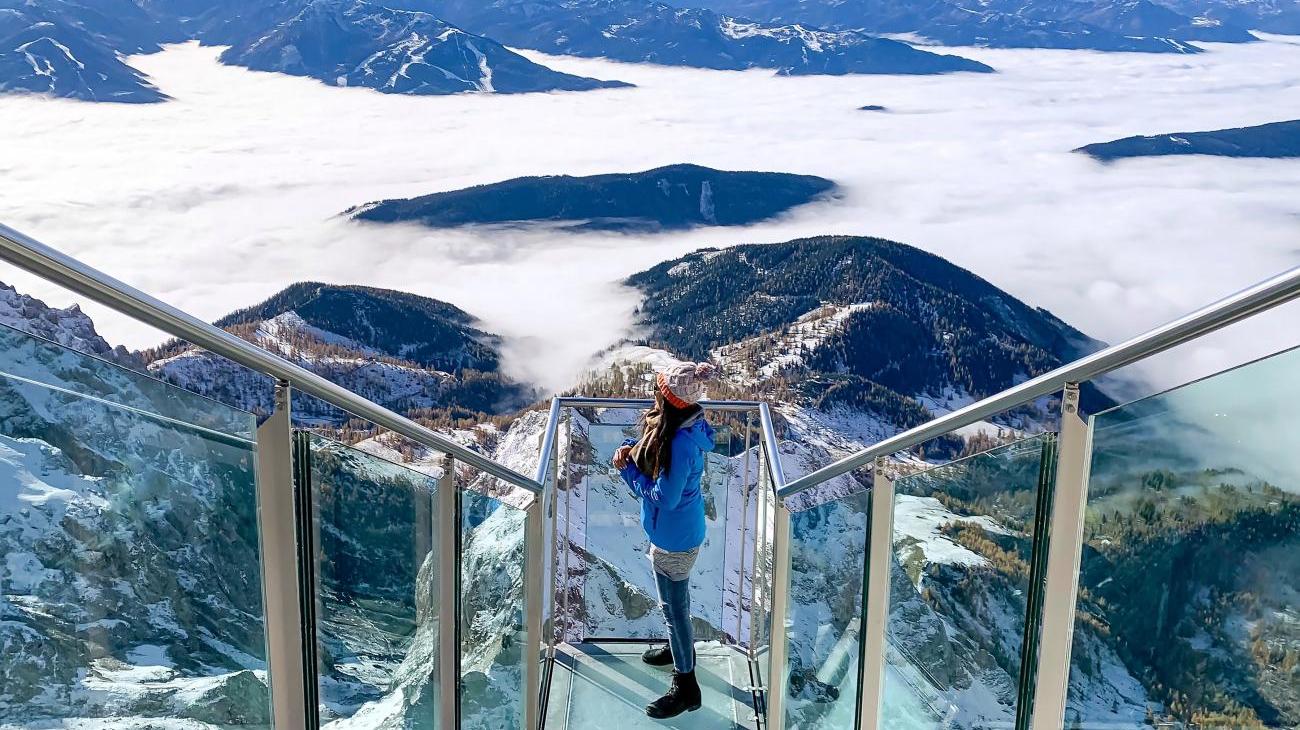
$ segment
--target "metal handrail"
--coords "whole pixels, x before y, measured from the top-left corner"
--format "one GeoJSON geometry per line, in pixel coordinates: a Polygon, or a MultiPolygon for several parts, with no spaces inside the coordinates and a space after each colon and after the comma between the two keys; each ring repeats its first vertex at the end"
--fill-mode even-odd
{"type": "Polygon", "coordinates": [[[1300,297],[1300,266],[1285,272],[1122,343],[1109,347],[885,440],[797,479],[778,490],[778,496],[784,498],[808,489],[833,478],[865,466],[878,457],[894,454],[1038,398],[1061,391],[1067,384],[1085,382],[1207,334],[1258,313],[1300,297]]]}
{"type": "Polygon", "coordinates": [[[786,485],[785,477],[779,452],[779,443],[776,438],[776,434],[769,406],[762,402],[759,406],[760,417],[766,456],[770,473],[774,484],[774,488],[778,496],[786,485]]]}
{"type": "MultiPolygon", "coordinates": [[[[564,407],[593,408],[631,408],[644,409],[653,406],[655,400],[647,398],[607,398],[568,396],[558,399],[564,407]]],[[[704,410],[727,411],[751,411],[759,409],[762,403],[758,401],[728,400],[724,401],[710,400],[700,400],[699,404],[704,410]]]]}
{"type": "Polygon", "coordinates": [[[104,273],[0,223],[0,258],[121,313],[280,381],[287,381],[295,388],[359,417],[449,455],[481,471],[536,494],[543,491],[541,480],[534,480],[448,439],[426,427],[360,396],[320,376],[144,293],[104,273]]]}
{"type": "Polygon", "coordinates": [[[552,452],[554,451],[557,438],[558,424],[562,408],[562,399],[557,397],[552,399],[546,428],[543,434],[543,440],[535,479],[540,484],[545,484],[548,479],[548,475],[552,452]]]}
{"type": "MultiPolygon", "coordinates": [[[[536,481],[541,484],[546,483],[548,467],[557,439],[559,419],[563,408],[626,408],[647,409],[654,405],[654,400],[646,398],[609,398],[574,396],[558,396],[552,399],[547,422],[544,432],[536,475],[536,481]]],[[[707,410],[740,412],[757,410],[766,405],[756,401],[728,401],[702,400],[699,405],[707,410]]]]}

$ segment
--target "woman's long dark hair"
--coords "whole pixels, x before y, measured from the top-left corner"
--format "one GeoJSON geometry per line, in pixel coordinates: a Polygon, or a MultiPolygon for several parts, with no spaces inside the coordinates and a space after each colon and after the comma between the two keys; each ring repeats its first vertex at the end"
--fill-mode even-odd
{"type": "Polygon", "coordinates": [[[667,402],[662,393],[656,392],[654,406],[642,417],[642,436],[633,448],[632,457],[639,470],[651,478],[656,479],[662,474],[668,472],[671,467],[673,437],[682,424],[702,411],[700,404],[693,404],[686,409],[678,408],[667,402]]]}

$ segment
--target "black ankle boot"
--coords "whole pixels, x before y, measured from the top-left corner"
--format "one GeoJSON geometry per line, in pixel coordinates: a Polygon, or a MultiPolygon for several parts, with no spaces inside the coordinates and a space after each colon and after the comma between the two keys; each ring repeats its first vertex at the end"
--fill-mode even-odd
{"type": "Polygon", "coordinates": [[[671,686],[665,695],[656,700],[646,708],[646,714],[650,717],[656,719],[665,719],[674,717],[683,713],[700,709],[702,702],[701,691],[694,672],[684,673],[674,672],[671,686]]]}
{"type": "Polygon", "coordinates": [[[643,662],[649,665],[659,667],[671,665],[673,662],[670,645],[665,645],[649,648],[642,655],[643,662]]]}

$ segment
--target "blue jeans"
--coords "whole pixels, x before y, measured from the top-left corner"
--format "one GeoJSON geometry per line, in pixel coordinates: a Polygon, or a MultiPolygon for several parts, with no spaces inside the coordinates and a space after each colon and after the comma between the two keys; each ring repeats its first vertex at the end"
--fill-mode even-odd
{"type": "Polygon", "coordinates": [[[675,670],[680,673],[694,672],[695,667],[694,640],[690,612],[690,602],[689,579],[676,581],[656,571],[655,576],[659,597],[669,633],[669,640],[675,670]]]}

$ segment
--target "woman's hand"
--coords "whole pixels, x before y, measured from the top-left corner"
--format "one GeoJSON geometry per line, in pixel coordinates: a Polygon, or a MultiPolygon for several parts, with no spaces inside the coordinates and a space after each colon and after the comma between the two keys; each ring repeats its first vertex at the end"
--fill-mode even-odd
{"type": "Polygon", "coordinates": [[[631,458],[632,446],[621,446],[614,454],[612,461],[614,467],[621,470],[628,464],[631,458]]]}

